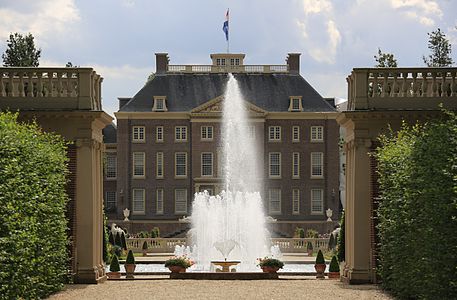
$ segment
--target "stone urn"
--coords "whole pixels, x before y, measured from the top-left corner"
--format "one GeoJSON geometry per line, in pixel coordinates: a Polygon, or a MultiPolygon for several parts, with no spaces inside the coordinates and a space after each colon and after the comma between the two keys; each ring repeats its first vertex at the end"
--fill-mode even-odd
{"type": "Polygon", "coordinates": [[[136,266],[136,264],[124,264],[124,265],[126,272],[126,278],[132,279],[135,277],[133,276],[136,266]]]}
{"type": "Polygon", "coordinates": [[[262,269],[263,272],[266,273],[277,273],[277,272],[279,269],[279,267],[263,266],[262,269]]]}
{"type": "Polygon", "coordinates": [[[173,265],[175,266],[170,266],[168,267],[172,274],[173,273],[182,273],[186,272],[186,268],[185,268],[181,266],[173,265]]]}
{"type": "Polygon", "coordinates": [[[326,268],[326,264],[315,264],[314,267],[317,273],[316,278],[319,279],[324,279],[325,277],[324,273],[326,268]]]}
{"type": "Polygon", "coordinates": [[[340,272],[328,272],[328,278],[331,279],[339,279],[340,277],[340,272]]]}

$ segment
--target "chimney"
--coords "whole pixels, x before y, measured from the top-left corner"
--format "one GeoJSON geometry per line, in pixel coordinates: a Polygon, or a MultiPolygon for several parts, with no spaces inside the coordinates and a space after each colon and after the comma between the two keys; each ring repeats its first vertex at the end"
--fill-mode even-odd
{"type": "Polygon", "coordinates": [[[129,102],[131,98],[118,97],[119,105],[119,109],[120,111],[122,107],[129,102]]]}
{"type": "Polygon", "coordinates": [[[299,74],[300,70],[300,57],[301,53],[288,53],[288,56],[286,60],[289,70],[290,73],[295,74],[299,74]]]}
{"type": "Polygon", "coordinates": [[[156,74],[162,74],[167,72],[168,68],[169,59],[168,57],[168,53],[155,53],[156,57],[156,74]]]}

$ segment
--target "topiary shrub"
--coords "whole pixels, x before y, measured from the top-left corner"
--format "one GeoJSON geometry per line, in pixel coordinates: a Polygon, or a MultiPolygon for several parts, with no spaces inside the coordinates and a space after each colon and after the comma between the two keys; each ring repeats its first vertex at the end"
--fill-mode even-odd
{"type": "Polygon", "coordinates": [[[333,234],[330,234],[329,240],[328,243],[328,250],[333,250],[335,247],[334,237],[333,234]]]}
{"type": "Polygon", "coordinates": [[[307,244],[307,250],[313,250],[313,246],[311,242],[308,241],[307,244]]]}
{"type": "Polygon", "coordinates": [[[118,256],[114,254],[111,261],[110,265],[110,269],[108,269],[112,272],[118,272],[120,271],[120,267],[119,263],[118,256]]]}
{"type": "Polygon", "coordinates": [[[135,260],[132,250],[129,250],[127,256],[125,263],[128,264],[135,264],[135,260]]]}
{"type": "Polygon", "coordinates": [[[338,260],[341,262],[345,261],[345,214],[344,210],[342,211],[340,222],[340,231],[338,237],[338,254],[337,252],[338,260]]]}
{"type": "Polygon", "coordinates": [[[144,241],[142,246],[142,250],[148,250],[148,246],[147,241],[144,241]]]}
{"type": "Polygon", "coordinates": [[[305,233],[304,229],[300,227],[296,227],[294,235],[297,238],[303,238],[305,237],[305,233]]]}
{"type": "Polygon", "coordinates": [[[323,254],[321,250],[319,250],[317,255],[316,258],[316,264],[325,264],[325,260],[323,254]]]}
{"type": "Polygon", "coordinates": [[[329,272],[339,272],[340,270],[338,261],[336,256],[333,256],[331,261],[330,264],[329,268],[329,272]]]}
{"type": "Polygon", "coordinates": [[[318,238],[319,236],[318,232],[316,230],[312,229],[308,229],[306,232],[306,237],[309,238],[318,238]]]}
{"type": "Polygon", "coordinates": [[[0,113],[0,299],[41,299],[61,289],[67,280],[68,253],[67,224],[65,213],[68,198],[65,191],[66,185],[67,166],[66,143],[57,135],[43,132],[36,124],[17,124],[17,114],[7,113],[0,113]]]}
{"type": "Polygon", "coordinates": [[[117,232],[115,236],[115,246],[119,246],[119,247],[123,248],[122,245],[121,236],[119,232],[117,232]]]}
{"type": "Polygon", "coordinates": [[[114,246],[115,244],[115,240],[113,235],[111,231],[109,231],[109,235],[108,238],[110,244],[114,246]]]}
{"type": "Polygon", "coordinates": [[[160,236],[160,231],[158,227],[154,227],[151,231],[150,236],[152,238],[159,238],[160,236]]]}
{"type": "Polygon", "coordinates": [[[127,245],[125,235],[123,231],[121,234],[121,248],[125,250],[127,250],[127,245]]]}

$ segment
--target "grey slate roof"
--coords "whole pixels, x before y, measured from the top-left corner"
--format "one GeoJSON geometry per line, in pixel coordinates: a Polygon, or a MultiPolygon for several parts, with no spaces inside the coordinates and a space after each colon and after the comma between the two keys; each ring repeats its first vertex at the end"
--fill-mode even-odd
{"type": "MultiPolygon", "coordinates": [[[[154,79],[150,81],[125,105],[118,111],[135,112],[151,111],[153,104],[153,96],[166,96],[168,112],[189,111],[208,101],[224,94],[228,78],[228,74],[172,74],[157,74],[154,79]]],[[[289,96],[302,96],[303,110],[310,112],[329,112],[335,110],[302,76],[294,74],[234,74],[245,100],[267,111],[273,111],[277,112],[288,111],[289,105],[289,96]]]]}
{"type": "Polygon", "coordinates": [[[103,142],[106,143],[116,143],[117,141],[117,127],[113,123],[108,125],[102,130],[103,138],[103,142]]]}

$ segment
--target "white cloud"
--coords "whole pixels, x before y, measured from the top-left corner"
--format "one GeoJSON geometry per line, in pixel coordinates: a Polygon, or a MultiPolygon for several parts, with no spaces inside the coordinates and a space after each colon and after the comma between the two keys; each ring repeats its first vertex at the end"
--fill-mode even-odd
{"type": "Polygon", "coordinates": [[[28,1],[16,3],[13,1],[9,4],[2,4],[3,8],[0,8],[0,39],[4,40],[9,37],[10,33],[15,32],[26,33],[30,32],[36,37],[51,36],[57,32],[63,32],[68,29],[69,24],[73,23],[80,20],[79,11],[76,6],[74,0],[36,0],[30,3],[28,1]],[[28,4],[33,6],[29,9],[22,8],[28,4]]]}
{"type": "Polygon", "coordinates": [[[120,66],[106,66],[93,64],[89,67],[93,67],[96,72],[106,79],[125,79],[129,80],[134,79],[138,80],[143,78],[145,83],[148,75],[153,72],[152,67],[144,67],[140,68],[132,66],[127,64],[120,66]]]}
{"type": "Polygon", "coordinates": [[[312,14],[316,14],[325,12],[329,12],[331,11],[333,7],[330,1],[328,0],[303,0],[304,9],[305,15],[312,14]]]}
{"type": "Polygon", "coordinates": [[[390,0],[391,6],[395,9],[403,11],[404,15],[410,18],[418,21],[422,24],[426,26],[433,26],[435,23],[435,18],[443,18],[443,12],[440,7],[437,1],[431,0],[390,0]]]}
{"type": "Polygon", "coordinates": [[[296,19],[296,24],[297,24],[304,38],[307,39],[308,37],[308,35],[305,22],[304,22],[297,20],[296,19]]]}

